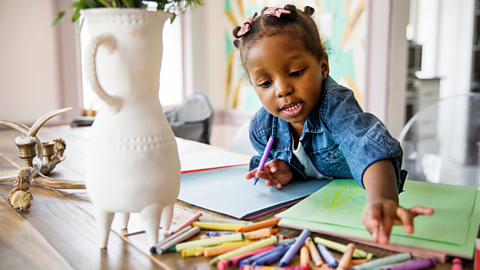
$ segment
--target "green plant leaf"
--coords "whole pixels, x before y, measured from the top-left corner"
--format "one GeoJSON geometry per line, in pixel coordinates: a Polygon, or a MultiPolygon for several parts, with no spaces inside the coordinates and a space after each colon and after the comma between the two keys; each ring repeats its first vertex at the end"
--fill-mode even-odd
{"type": "Polygon", "coordinates": [[[80,17],[80,10],[82,9],[78,8],[77,8],[72,16],[71,21],[74,22],[80,17]]]}
{"type": "Polygon", "coordinates": [[[176,15],[177,14],[173,13],[170,19],[170,20],[171,25],[176,17],[176,15]]]}
{"type": "Polygon", "coordinates": [[[109,2],[105,0],[98,0],[103,6],[108,7],[112,7],[112,4],[109,2]]]}
{"type": "Polygon", "coordinates": [[[57,16],[57,17],[51,25],[51,26],[55,26],[56,25],[61,21],[62,21],[66,14],[66,11],[62,11],[58,13],[57,16]]]}

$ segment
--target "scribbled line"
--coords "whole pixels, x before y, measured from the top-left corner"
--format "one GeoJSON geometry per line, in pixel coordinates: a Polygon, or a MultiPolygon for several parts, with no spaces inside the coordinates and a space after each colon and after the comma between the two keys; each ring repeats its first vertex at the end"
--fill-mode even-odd
{"type": "Polygon", "coordinates": [[[327,210],[331,210],[330,213],[334,212],[338,207],[347,203],[351,197],[357,193],[360,190],[359,187],[355,187],[355,189],[347,192],[343,192],[349,187],[347,186],[340,186],[331,190],[326,194],[325,199],[325,206],[327,210]],[[334,192],[333,197],[329,203],[330,192],[331,193],[334,192]]]}

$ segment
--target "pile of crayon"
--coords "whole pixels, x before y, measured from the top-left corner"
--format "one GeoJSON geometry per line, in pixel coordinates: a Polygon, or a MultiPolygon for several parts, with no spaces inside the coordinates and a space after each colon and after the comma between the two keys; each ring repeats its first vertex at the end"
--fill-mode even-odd
{"type": "MultiPolygon", "coordinates": [[[[393,264],[413,259],[410,253],[403,253],[372,261],[372,254],[356,248],[354,244],[343,245],[329,240],[318,237],[311,238],[309,229],[303,230],[297,238],[290,238],[275,234],[279,231],[270,227],[278,225],[278,220],[274,219],[256,223],[245,221],[235,221],[224,219],[202,217],[200,212],[182,224],[166,238],[158,243],[149,250],[153,253],[160,254],[168,252],[181,252],[183,257],[203,256],[208,257],[216,256],[209,262],[221,270],[238,265],[242,270],[275,270],[279,269],[292,270],[310,270],[310,259],[316,267],[334,268],[343,270],[354,269],[360,270],[365,269],[375,269],[379,267],[384,270],[386,265],[393,267],[388,269],[396,270],[404,268],[394,268],[393,264]],[[209,230],[219,230],[221,231],[208,232],[198,240],[186,241],[198,234],[202,229],[209,230]],[[300,251],[300,267],[289,266],[291,260],[300,251]],[[342,258],[337,262],[336,258],[330,253],[329,249],[343,253],[342,258]],[[278,262],[279,267],[268,267],[278,262]]],[[[429,259],[427,264],[435,263],[434,259],[429,259]]],[[[420,268],[407,268],[411,269],[422,269],[420,268]]]]}

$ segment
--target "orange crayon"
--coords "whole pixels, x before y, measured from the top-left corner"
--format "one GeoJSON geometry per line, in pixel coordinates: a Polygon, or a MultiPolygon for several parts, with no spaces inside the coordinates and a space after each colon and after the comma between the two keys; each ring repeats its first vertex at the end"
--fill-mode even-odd
{"type": "Polygon", "coordinates": [[[215,247],[205,248],[203,253],[205,257],[208,257],[223,254],[239,248],[253,243],[254,242],[249,242],[247,243],[243,242],[241,243],[234,243],[223,245],[217,246],[215,247]]]}
{"type": "Polygon", "coordinates": [[[352,258],[353,253],[355,249],[355,245],[353,243],[349,243],[338,265],[337,270],[343,270],[341,269],[348,270],[349,270],[352,258]]]}
{"type": "Polygon", "coordinates": [[[248,240],[269,237],[275,233],[279,232],[278,231],[278,229],[277,229],[265,228],[267,229],[262,229],[246,233],[244,233],[244,238],[248,240]]]}
{"type": "Polygon", "coordinates": [[[369,261],[368,259],[355,259],[351,261],[351,264],[355,266],[356,265],[364,264],[365,263],[369,261]]]}
{"type": "Polygon", "coordinates": [[[255,223],[250,225],[240,227],[235,231],[239,233],[242,232],[249,232],[265,228],[277,225],[279,221],[280,220],[275,219],[271,219],[273,220],[269,220],[255,223]]]}
{"type": "Polygon", "coordinates": [[[310,252],[311,258],[314,263],[317,267],[321,267],[324,263],[321,257],[318,249],[315,244],[311,238],[312,237],[307,237],[307,240],[306,238],[305,243],[308,248],[310,252]]]}
{"type": "Polygon", "coordinates": [[[310,268],[310,263],[309,265],[310,257],[309,251],[306,245],[303,245],[300,250],[300,261],[301,269],[304,270],[309,270],[310,268]]]}

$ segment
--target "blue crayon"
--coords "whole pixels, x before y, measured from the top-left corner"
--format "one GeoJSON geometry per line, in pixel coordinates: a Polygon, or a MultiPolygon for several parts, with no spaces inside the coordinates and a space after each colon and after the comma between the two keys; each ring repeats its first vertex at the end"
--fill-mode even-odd
{"type": "Polygon", "coordinates": [[[306,239],[310,234],[310,232],[308,229],[304,229],[297,239],[291,246],[284,255],[280,261],[279,266],[282,267],[288,265],[288,264],[293,257],[300,249],[304,243],[306,239]]]}
{"type": "Polygon", "coordinates": [[[321,244],[317,244],[317,246],[323,258],[324,258],[328,265],[329,265],[333,268],[337,268],[338,264],[336,259],[335,258],[331,253],[325,246],[321,244]]]}
{"type": "Polygon", "coordinates": [[[259,265],[263,266],[264,265],[270,265],[281,259],[283,256],[288,250],[292,244],[284,244],[286,245],[279,246],[274,249],[270,252],[264,256],[254,261],[251,265],[253,267],[259,265]]]}
{"type": "Polygon", "coordinates": [[[257,260],[262,257],[267,255],[272,251],[276,249],[277,247],[276,248],[269,250],[266,251],[255,255],[248,258],[242,260],[238,263],[238,267],[240,267],[244,265],[250,265],[256,260],[257,260]]]}
{"type": "Polygon", "coordinates": [[[205,234],[209,237],[213,237],[225,235],[237,233],[235,232],[228,231],[224,232],[220,232],[221,231],[217,232],[208,232],[205,234]]]}

